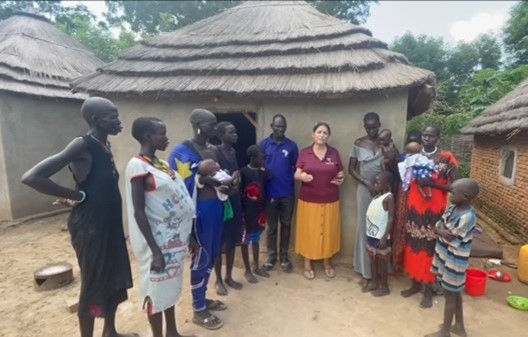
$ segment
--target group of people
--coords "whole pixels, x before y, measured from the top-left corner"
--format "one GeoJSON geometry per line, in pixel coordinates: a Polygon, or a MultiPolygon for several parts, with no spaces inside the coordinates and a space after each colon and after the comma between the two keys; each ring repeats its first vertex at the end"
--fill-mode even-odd
{"type": "MultiPolygon", "coordinates": [[[[331,258],[340,251],[341,235],[340,187],[346,178],[338,150],[328,144],[332,128],[322,121],[313,127],[313,143],[299,151],[295,142],[285,136],[287,121],[283,115],[272,117],[270,136],[247,149],[248,165],[239,167],[234,146],[237,142],[236,127],[227,121],[218,123],[214,114],[204,109],[196,109],[190,115],[193,137],[175,146],[165,162],[155,154],[168,148],[167,128],[161,119],[141,116],[132,123],[132,135],[139,143],[139,153],[129,160],[126,170],[126,196],[130,242],[138,262],[141,297],[154,337],[163,336],[163,314],[165,318],[165,337],[180,336],[176,327],[175,306],[181,294],[184,259],[191,252],[191,289],[195,324],[211,330],[222,328],[224,322],[211,311],[227,310],[226,303],[206,297],[210,274],[215,270],[217,295],[226,295],[229,287],[240,290],[243,286],[232,277],[236,247],[240,245],[247,283],[256,283],[278,264],[287,274],[294,269],[288,255],[293,212],[296,204],[295,252],[304,258],[303,276],[310,280],[316,277],[313,262],[321,259],[325,276],[332,279],[336,274],[331,258]],[[267,260],[260,265],[260,237],[267,230],[267,260]],[[222,144],[215,146],[209,142],[217,136],[222,144]],[[300,182],[299,194],[295,196],[295,179],[300,182]],[[254,259],[250,264],[249,245],[254,259]],[[223,256],[226,268],[222,277],[223,256]]],[[[412,286],[401,293],[404,298],[423,291],[422,308],[432,306],[433,286],[437,280],[444,290],[446,305],[444,321],[440,331],[429,336],[449,336],[451,331],[464,336],[461,298],[475,218],[470,202],[478,193],[478,184],[470,179],[458,179],[456,160],[452,154],[437,148],[441,130],[433,126],[409,135],[405,152],[400,154],[392,141],[390,129],[380,131],[381,121],[376,112],[364,115],[364,125],[367,135],[355,141],[349,160],[348,172],[358,183],[356,236],[354,268],[362,277],[360,282],[362,290],[381,297],[389,294],[388,273],[405,270],[412,280],[412,286]],[[424,174],[423,158],[413,160],[419,155],[424,156],[432,166],[424,174]],[[453,206],[446,210],[448,191],[453,206]]],[[[103,337],[123,336],[115,331],[115,314],[118,304],[127,299],[127,290],[133,286],[122,221],[121,198],[118,186],[118,176],[107,136],[118,134],[122,129],[117,109],[111,101],[91,96],[81,107],[81,114],[91,128],[87,135],[76,138],[59,153],[44,160],[24,174],[22,182],[41,192],[59,197],[56,203],[73,207],[68,226],[81,271],[81,288],[78,313],[81,337],[92,337],[94,317],[105,317],[103,337]],[[49,178],[68,164],[77,186],[73,189],[58,185],[49,178]]]]}

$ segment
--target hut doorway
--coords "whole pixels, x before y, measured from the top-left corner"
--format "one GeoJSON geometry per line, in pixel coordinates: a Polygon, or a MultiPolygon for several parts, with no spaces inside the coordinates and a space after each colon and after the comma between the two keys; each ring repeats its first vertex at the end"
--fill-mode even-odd
{"type": "MultiPolygon", "coordinates": [[[[236,128],[238,136],[238,141],[235,147],[237,155],[237,160],[241,168],[249,163],[249,159],[246,154],[247,148],[251,145],[256,144],[256,129],[253,123],[247,118],[251,118],[254,122],[256,119],[256,113],[252,112],[247,112],[243,113],[239,112],[230,112],[226,113],[215,113],[218,122],[226,121],[232,123],[236,128]]],[[[220,144],[220,139],[215,139],[210,142],[216,145],[220,144]]]]}

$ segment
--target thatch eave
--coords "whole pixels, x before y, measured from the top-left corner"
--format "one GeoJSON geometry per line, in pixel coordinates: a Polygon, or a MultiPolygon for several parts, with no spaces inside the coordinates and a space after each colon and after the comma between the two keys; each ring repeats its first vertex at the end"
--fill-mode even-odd
{"type": "Polygon", "coordinates": [[[73,95],[70,91],[69,82],[73,79],[93,71],[104,63],[100,60],[89,50],[56,27],[47,19],[28,13],[21,13],[0,22],[0,91],[33,96],[40,96],[56,99],[61,98],[69,100],[75,100],[84,99],[84,95],[73,95]]]}
{"type": "Polygon", "coordinates": [[[200,59],[232,57],[251,57],[281,55],[289,55],[319,52],[330,52],[340,50],[351,50],[367,48],[371,48],[388,49],[387,44],[377,39],[365,35],[355,34],[334,39],[315,40],[304,42],[296,42],[288,44],[281,44],[277,43],[269,44],[229,46],[212,46],[204,48],[166,48],[148,47],[140,45],[123,52],[119,55],[119,59],[128,60],[153,60],[182,61],[200,59]]]}
{"type": "MultiPolygon", "coordinates": [[[[221,35],[208,36],[206,35],[202,36],[198,35],[178,36],[177,41],[157,42],[156,38],[149,40],[142,41],[141,44],[146,47],[151,47],[163,49],[178,49],[195,48],[199,49],[219,47],[251,46],[271,44],[279,44],[302,43],[318,40],[334,39],[355,34],[364,34],[372,39],[372,34],[368,29],[357,26],[353,26],[338,32],[333,32],[319,35],[301,36],[289,39],[283,33],[272,38],[259,40],[252,36],[244,37],[240,36],[223,41],[211,41],[212,38],[216,39],[223,36],[221,35]],[[195,41],[185,42],[187,39],[195,41]],[[205,42],[202,38],[208,38],[205,42]]],[[[335,25],[340,27],[343,24],[335,25]]],[[[175,38],[173,35],[171,38],[175,38]]]]}
{"type": "Polygon", "coordinates": [[[336,73],[257,75],[193,76],[151,77],[138,76],[134,77],[112,74],[96,73],[77,79],[71,83],[74,90],[91,93],[96,92],[109,95],[136,94],[150,93],[154,95],[165,93],[169,95],[178,95],[182,94],[203,95],[219,94],[240,95],[264,94],[279,97],[286,95],[304,97],[311,96],[324,97],[345,95],[350,97],[354,92],[359,93],[375,92],[399,88],[406,88],[420,84],[429,84],[434,83],[435,78],[433,73],[401,64],[388,64],[381,69],[373,70],[365,73],[345,72],[336,73]]]}

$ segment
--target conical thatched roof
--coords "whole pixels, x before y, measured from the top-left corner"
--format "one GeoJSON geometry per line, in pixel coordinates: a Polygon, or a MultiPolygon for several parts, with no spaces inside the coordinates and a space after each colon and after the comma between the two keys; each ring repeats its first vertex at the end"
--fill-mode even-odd
{"type": "Polygon", "coordinates": [[[69,82],[75,78],[92,72],[104,63],[85,47],[57,28],[45,18],[30,13],[20,13],[0,22],[0,91],[3,91],[55,98],[76,99],[84,99],[87,95],[79,94],[72,94],[69,82]]]}
{"type": "Polygon", "coordinates": [[[526,79],[515,89],[509,93],[500,100],[488,108],[478,117],[471,121],[469,126],[464,129],[462,133],[471,134],[497,134],[521,130],[528,130],[528,79],[526,79]]]}
{"type": "Polygon", "coordinates": [[[410,66],[404,56],[387,50],[386,44],[372,37],[369,30],[321,13],[304,1],[249,1],[219,14],[169,33],[158,36],[121,54],[118,60],[101,68],[97,72],[76,80],[72,84],[74,90],[98,94],[167,96],[204,94],[209,95],[242,95],[316,97],[348,97],[352,95],[412,86],[427,83],[434,83],[434,73],[410,66]]]}

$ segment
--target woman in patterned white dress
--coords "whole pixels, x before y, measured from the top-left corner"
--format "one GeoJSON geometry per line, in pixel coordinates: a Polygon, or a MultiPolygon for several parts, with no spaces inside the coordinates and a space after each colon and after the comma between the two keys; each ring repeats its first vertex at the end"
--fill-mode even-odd
{"type": "Polygon", "coordinates": [[[142,306],[147,308],[147,313],[154,337],[163,337],[162,311],[165,315],[167,337],[179,336],[176,326],[174,307],[180,297],[182,289],[183,263],[188,251],[188,247],[195,210],[193,202],[184,184],[183,179],[164,162],[155,156],[156,150],[165,150],[168,144],[165,125],[161,120],[154,118],[138,118],[133,122],[132,135],[142,144],[139,154],[130,160],[126,170],[129,231],[132,247],[138,261],[140,272],[140,287],[142,306]]]}

